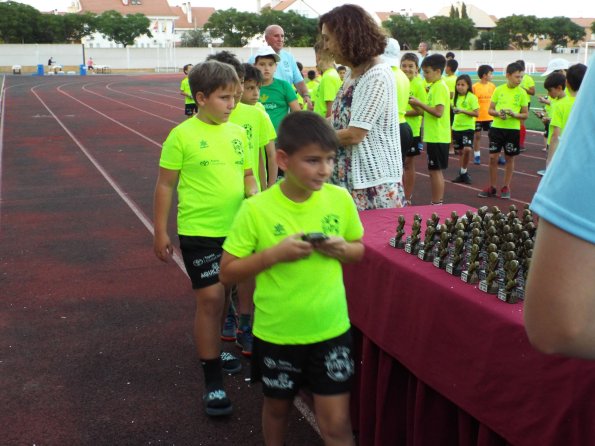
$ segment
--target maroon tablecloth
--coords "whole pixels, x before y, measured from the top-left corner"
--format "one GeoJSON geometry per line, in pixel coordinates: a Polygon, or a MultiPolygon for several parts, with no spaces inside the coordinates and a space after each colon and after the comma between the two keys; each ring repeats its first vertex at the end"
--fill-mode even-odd
{"type": "Polygon", "coordinates": [[[595,445],[595,363],[540,354],[530,346],[523,324],[522,304],[508,304],[488,295],[418,258],[389,246],[388,241],[394,234],[399,214],[405,215],[409,232],[413,214],[420,213],[426,221],[433,211],[441,215],[441,222],[455,209],[461,216],[469,207],[462,205],[444,205],[368,211],[360,213],[364,225],[366,253],[362,262],[344,267],[351,321],[356,329],[356,348],[360,349],[358,365],[358,380],[353,399],[354,427],[360,431],[360,445],[510,444],[516,446],[595,445]]]}

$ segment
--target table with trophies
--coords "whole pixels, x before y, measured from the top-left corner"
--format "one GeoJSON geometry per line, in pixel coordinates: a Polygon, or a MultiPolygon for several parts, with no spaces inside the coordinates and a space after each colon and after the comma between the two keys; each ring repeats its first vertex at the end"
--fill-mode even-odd
{"type": "Polygon", "coordinates": [[[527,207],[517,208],[503,201],[502,209],[494,206],[475,209],[459,204],[365,211],[360,214],[365,230],[366,253],[362,262],[345,266],[344,271],[350,315],[354,329],[357,378],[352,398],[352,419],[361,445],[499,445],[530,446],[595,444],[595,363],[541,354],[530,345],[523,326],[524,283],[530,266],[537,221],[527,207]]]}

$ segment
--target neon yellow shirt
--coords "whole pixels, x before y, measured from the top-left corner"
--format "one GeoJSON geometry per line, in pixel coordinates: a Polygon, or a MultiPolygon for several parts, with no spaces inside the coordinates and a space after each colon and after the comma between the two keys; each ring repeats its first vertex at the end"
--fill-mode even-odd
{"type": "MultiPolygon", "coordinates": [[[[515,113],[519,113],[522,107],[527,106],[529,102],[529,97],[520,85],[511,89],[507,84],[502,84],[495,89],[491,100],[495,105],[495,108],[498,112],[502,109],[510,109],[515,113]]],[[[499,117],[494,117],[492,127],[496,128],[507,129],[520,130],[520,120],[508,116],[504,120],[499,117]]]]}
{"type": "MultiPolygon", "coordinates": [[[[425,88],[425,83],[423,79],[419,77],[414,77],[410,82],[410,95],[418,99],[423,103],[427,103],[427,92],[425,88]]],[[[406,121],[411,127],[413,136],[416,137],[420,136],[421,132],[421,128],[423,116],[419,114],[419,116],[406,117],[406,121]]],[[[411,105],[407,104],[406,111],[412,110],[413,108],[411,105]]]]}
{"type": "Polygon", "coordinates": [[[456,90],[456,81],[457,77],[454,73],[453,75],[444,76],[444,81],[445,81],[450,93],[451,93],[453,97],[456,90]]]}
{"type": "Polygon", "coordinates": [[[336,68],[329,68],[322,75],[314,102],[314,111],[325,118],[326,116],[327,108],[326,101],[332,102],[334,101],[338,92],[341,87],[342,83],[336,68]]]}
{"type": "Polygon", "coordinates": [[[562,98],[554,103],[552,103],[551,112],[550,130],[548,136],[548,145],[553,131],[553,127],[558,127],[560,130],[560,135],[561,137],[568,121],[568,119],[576,98],[575,96],[566,95],[566,96],[562,98]]]}
{"type": "Polygon", "coordinates": [[[408,78],[402,70],[397,67],[392,66],[392,70],[395,75],[397,94],[397,101],[399,117],[399,124],[406,122],[405,114],[407,110],[409,96],[410,94],[410,82],[408,78]]]}
{"type": "Polygon", "coordinates": [[[221,237],[226,236],[233,220],[244,198],[244,171],[250,168],[248,158],[245,154],[248,148],[248,143],[245,130],[236,124],[226,123],[219,125],[209,125],[195,117],[186,120],[173,129],[164,143],[159,164],[162,168],[179,171],[178,194],[178,234],[192,236],[221,237]]]}
{"type": "Polygon", "coordinates": [[[520,86],[524,88],[527,95],[530,102],[531,95],[529,95],[526,91],[528,89],[535,86],[535,82],[533,78],[529,75],[528,74],[524,74],[523,78],[522,78],[520,86]]]}
{"type": "Polygon", "coordinates": [[[184,96],[185,100],[185,104],[195,104],[194,100],[191,96],[191,90],[190,90],[188,77],[185,77],[181,82],[180,86],[180,90],[187,96],[184,96]]]}
{"type": "Polygon", "coordinates": [[[434,108],[438,105],[443,105],[444,109],[440,118],[434,116],[427,112],[424,112],[424,142],[429,143],[451,143],[450,112],[450,93],[446,84],[442,78],[440,80],[433,82],[430,86],[427,97],[427,105],[434,108]]]}
{"type": "MultiPolygon", "coordinates": [[[[458,131],[471,130],[475,130],[476,117],[461,113],[456,113],[454,117],[452,129],[458,131]]],[[[458,96],[454,108],[470,111],[474,111],[479,109],[479,105],[478,98],[473,93],[469,92],[464,96],[458,96]]]]}
{"type": "MultiPolygon", "coordinates": [[[[259,161],[261,150],[271,139],[269,138],[270,132],[269,126],[274,130],[266,113],[252,106],[241,103],[238,103],[236,107],[232,112],[230,116],[229,121],[241,126],[246,130],[249,146],[249,164],[252,169],[257,185],[260,191],[259,170],[259,161]]],[[[276,135],[272,139],[275,139],[276,135]]]]}
{"type": "MultiPolygon", "coordinates": [[[[345,332],[350,326],[340,261],[315,252],[299,261],[277,263],[256,276],[256,289],[254,295],[255,312],[253,332],[255,336],[268,342],[279,344],[309,344],[333,338],[345,332]]],[[[363,229],[353,200],[347,190],[327,183],[304,202],[297,203],[287,198],[277,183],[269,189],[245,201],[237,215],[232,228],[223,246],[224,250],[237,257],[245,257],[276,245],[288,236],[302,232],[322,232],[330,236],[341,236],[348,241],[360,240],[363,235],[363,229]]]]}

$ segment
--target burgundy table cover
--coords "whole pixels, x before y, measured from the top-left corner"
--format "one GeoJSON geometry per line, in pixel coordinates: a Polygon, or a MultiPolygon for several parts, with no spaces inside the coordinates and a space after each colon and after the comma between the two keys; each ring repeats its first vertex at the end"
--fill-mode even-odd
{"type": "Polygon", "coordinates": [[[435,211],[444,220],[455,209],[461,217],[470,206],[454,205],[424,206],[360,212],[364,224],[366,253],[362,262],[345,266],[344,271],[350,315],[355,334],[357,382],[352,401],[353,426],[359,433],[360,446],[375,445],[483,445],[546,446],[595,445],[595,363],[541,354],[530,345],[523,326],[522,304],[507,304],[488,294],[405,252],[388,246],[389,239],[394,236],[398,215],[406,216],[408,235],[415,212],[423,216],[422,237],[426,219],[435,211]]]}

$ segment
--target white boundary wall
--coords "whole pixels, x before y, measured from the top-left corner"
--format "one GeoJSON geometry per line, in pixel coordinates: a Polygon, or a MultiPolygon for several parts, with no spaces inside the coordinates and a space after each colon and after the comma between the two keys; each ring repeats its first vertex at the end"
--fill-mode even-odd
{"type": "MultiPolygon", "coordinates": [[[[119,69],[168,71],[179,70],[184,64],[201,62],[211,53],[225,49],[233,52],[243,61],[247,61],[256,48],[172,48],[84,48],[85,58],[92,57],[95,64],[108,66],[115,70],[119,69]]],[[[65,66],[77,66],[84,63],[82,45],[78,44],[50,45],[46,44],[1,44],[0,49],[0,66],[9,68],[16,64],[24,67],[35,67],[39,64],[46,65],[49,58],[53,57],[55,63],[65,66]]],[[[584,62],[584,46],[578,54],[556,54],[544,51],[455,51],[460,70],[475,71],[479,64],[491,64],[497,71],[503,71],[507,64],[522,58],[527,64],[534,64],[536,72],[543,71],[551,58],[564,58],[571,63],[584,62]]],[[[313,67],[315,63],[313,48],[287,48],[305,67],[313,67]]]]}

